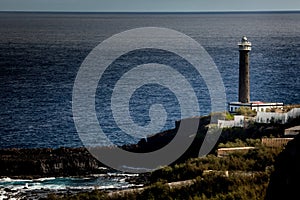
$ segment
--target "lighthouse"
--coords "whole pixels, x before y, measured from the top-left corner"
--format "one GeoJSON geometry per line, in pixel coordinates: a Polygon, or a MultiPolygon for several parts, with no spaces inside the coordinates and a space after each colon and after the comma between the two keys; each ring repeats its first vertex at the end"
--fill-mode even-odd
{"type": "Polygon", "coordinates": [[[255,111],[260,112],[264,112],[268,109],[273,108],[281,108],[283,107],[283,103],[276,103],[257,101],[250,101],[250,82],[249,61],[249,54],[251,50],[252,44],[248,40],[246,36],[243,36],[241,42],[238,43],[239,51],[239,78],[238,97],[238,101],[236,102],[230,102],[228,105],[228,111],[232,113],[235,113],[238,108],[243,107],[247,107],[255,111]]]}
{"type": "Polygon", "coordinates": [[[239,102],[244,103],[249,103],[250,101],[250,83],[249,64],[249,53],[251,50],[251,42],[248,41],[247,37],[244,36],[241,41],[242,42],[238,43],[239,49],[239,93],[239,102]]]}

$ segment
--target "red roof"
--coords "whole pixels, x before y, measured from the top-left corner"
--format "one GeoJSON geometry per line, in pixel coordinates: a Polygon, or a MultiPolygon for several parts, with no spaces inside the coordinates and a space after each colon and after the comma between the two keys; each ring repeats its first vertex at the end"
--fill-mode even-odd
{"type": "Polygon", "coordinates": [[[250,103],[257,104],[264,104],[264,102],[258,101],[254,101],[250,103]]]}

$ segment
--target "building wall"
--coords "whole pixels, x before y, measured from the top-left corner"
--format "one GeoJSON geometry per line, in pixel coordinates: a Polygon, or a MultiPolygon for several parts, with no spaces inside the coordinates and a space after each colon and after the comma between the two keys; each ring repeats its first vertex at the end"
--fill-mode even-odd
{"type": "Polygon", "coordinates": [[[244,116],[240,115],[235,115],[234,118],[234,120],[218,120],[218,127],[220,128],[224,128],[239,127],[244,127],[244,116]]]}
{"type": "Polygon", "coordinates": [[[238,106],[230,105],[229,108],[229,112],[234,112],[241,106],[238,106]]]}
{"type": "Polygon", "coordinates": [[[294,136],[299,134],[300,132],[300,126],[295,126],[290,128],[286,129],[285,128],[284,135],[289,136],[294,136]]]}
{"type": "Polygon", "coordinates": [[[293,108],[292,110],[286,113],[282,113],[268,112],[257,112],[256,119],[255,119],[257,123],[270,123],[272,122],[284,124],[288,122],[289,119],[292,119],[300,116],[300,108],[293,108]]]}
{"type": "Polygon", "coordinates": [[[254,106],[253,105],[252,110],[254,110],[258,112],[264,112],[268,109],[270,109],[274,107],[272,106],[254,106]]]}
{"type": "Polygon", "coordinates": [[[252,104],[247,105],[246,103],[246,105],[240,104],[242,105],[230,104],[229,105],[229,112],[236,112],[237,109],[241,107],[248,107],[258,112],[264,112],[268,109],[277,108],[283,108],[283,106],[281,105],[272,105],[266,104],[268,105],[258,104],[254,104],[250,105],[252,104]]]}
{"type": "Polygon", "coordinates": [[[234,127],[234,120],[229,120],[231,121],[225,120],[218,120],[218,127],[221,128],[227,128],[234,127]]]}
{"type": "Polygon", "coordinates": [[[262,138],[262,144],[266,145],[264,146],[273,147],[281,147],[286,145],[289,141],[293,140],[293,138],[262,138]]]}
{"type": "Polygon", "coordinates": [[[283,124],[287,122],[287,117],[286,113],[281,113],[265,112],[257,112],[256,118],[256,122],[261,123],[269,123],[274,122],[283,124]]]}
{"type": "Polygon", "coordinates": [[[230,148],[219,148],[217,151],[217,156],[220,157],[227,156],[233,153],[247,153],[249,150],[254,149],[256,148],[254,147],[234,147],[230,148]]]}

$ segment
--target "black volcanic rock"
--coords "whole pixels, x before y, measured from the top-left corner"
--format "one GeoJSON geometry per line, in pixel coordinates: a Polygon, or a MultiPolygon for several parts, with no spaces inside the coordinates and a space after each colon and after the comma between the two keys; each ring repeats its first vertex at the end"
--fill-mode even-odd
{"type": "Polygon", "coordinates": [[[275,163],[275,171],[271,174],[270,181],[267,191],[266,200],[276,200],[289,199],[287,200],[295,199],[299,199],[300,193],[298,193],[300,188],[300,135],[297,135],[294,140],[290,141],[287,145],[285,149],[279,155],[275,163]]]}
{"type": "Polygon", "coordinates": [[[12,177],[16,176],[21,177],[27,177],[29,176],[34,177],[57,176],[71,176],[84,175],[92,173],[100,173],[104,166],[100,162],[90,155],[90,153],[84,148],[63,148],[55,149],[46,148],[42,149],[0,149],[0,176],[7,176],[12,177]]]}
{"type": "MultiPolygon", "coordinates": [[[[86,175],[94,173],[103,173],[103,167],[106,167],[110,172],[115,170],[105,166],[96,159],[84,148],[61,148],[57,149],[45,148],[40,149],[0,149],[0,177],[8,176],[9,177],[32,177],[63,176],[75,176],[86,175]]],[[[148,137],[147,140],[143,139],[136,144],[125,145],[121,147],[125,150],[133,152],[151,152],[161,148],[169,143],[173,139],[176,134],[181,121],[177,121],[175,129],[168,130],[148,137]]],[[[192,157],[198,156],[199,149],[202,142],[203,137],[196,137],[189,149],[182,156],[178,161],[182,161],[192,157]]],[[[204,127],[210,122],[210,117],[201,117],[199,120],[199,132],[205,132],[206,128],[204,127]]],[[[99,147],[99,152],[101,152],[101,148],[107,148],[105,147],[99,147]]]]}
{"type": "MultiPolygon", "coordinates": [[[[175,128],[158,133],[150,136],[145,139],[141,139],[137,144],[133,144],[127,145],[122,146],[123,149],[128,151],[135,152],[142,152],[142,153],[155,151],[165,146],[166,145],[174,138],[178,131],[181,121],[181,120],[175,122],[175,128]]],[[[209,124],[210,122],[210,116],[205,116],[203,117],[198,117],[197,119],[199,120],[198,131],[203,132],[203,127],[205,132],[207,132],[206,131],[205,126],[209,124]]]]}
{"type": "MultiPolygon", "coordinates": [[[[109,170],[116,171],[108,168],[104,171],[102,167],[106,167],[96,159],[84,148],[61,148],[57,149],[45,148],[43,149],[0,149],[0,176],[19,177],[35,177],[58,176],[76,176],[85,175],[93,173],[101,173],[109,170]]],[[[223,129],[220,137],[217,141],[224,143],[229,141],[233,141],[238,138],[244,140],[247,138],[260,138],[264,136],[269,136],[276,133],[276,136],[282,137],[283,135],[284,129],[299,124],[299,118],[298,118],[285,125],[277,124],[253,124],[245,128],[235,128],[223,129]]],[[[177,121],[174,129],[168,130],[148,137],[147,140],[143,139],[136,144],[125,145],[120,147],[131,152],[138,152],[140,153],[151,152],[161,148],[168,144],[175,136],[180,125],[181,121],[177,121]]],[[[208,130],[208,125],[211,121],[215,122],[214,117],[208,116],[198,117],[199,123],[198,130],[195,138],[190,146],[183,155],[176,160],[173,164],[183,162],[192,157],[198,157],[199,151],[208,130]]],[[[279,174],[289,169],[296,171],[294,168],[299,167],[291,157],[297,155],[299,159],[299,154],[293,155],[296,153],[285,153],[280,159],[287,163],[294,163],[288,167],[283,164],[280,164],[275,168],[279,170],[279,174]]],[[[275,174],[273,178],[275,181],[281,177],[275,174]]],[[[217,145],[216,143],[215,147],[211,150],[211,154],[215,152],[217,145]]],[[[300,152],[297,148],[293,152],[300,152]]],[[[299,138],[298,140],[298,147],[299,149],[299,138]]],[[[276,183],[275,185],[269,187],[276,187],[276,183]]],[[[99,147],[100,149],[107,147],[99,147]]],[[[290,149],[293,147],[286,147],[290,149]]]]}

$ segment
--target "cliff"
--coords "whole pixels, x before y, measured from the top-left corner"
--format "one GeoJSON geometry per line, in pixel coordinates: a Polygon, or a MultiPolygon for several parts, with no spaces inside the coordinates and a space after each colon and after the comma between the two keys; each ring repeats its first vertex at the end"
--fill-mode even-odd
{"type": "MultiPolygon", "coordinates": [[[[53,149],[49,148],[31,149],[0,149],[0,177],[33,177],[66,176],[78,176],[96,173],[101,173],[114,170],[105,166],[92,156],[84,147],[80,148],[65,148],[53,149]],[[106,167],[105,171],[103,167],[106,167]]],[[[133,152],[150,152],[161,148],[170,142],[175,135],[180,124],[180,121],[177,121],[175,129],[168,130],[148,137],[147,140],[143,139],[136,144],[125,145],[121,147],[125,150],[133,152]]],[[[184,158],[194,157],[198,155],[199,147],[199,137],[193,143],[191,148],[183,155],[181,159],[184,158]]],[[[204,127],[209,123],[210,117],[202,117],[200,121],[200,129],[206,128],[204,127]]]]}
{"type": "MultiPolygon", "coordinates": [[[[98,173],[102,173],[112,169],[108,168],[104,170],[105,166],[92,156],[84,147],[80,148],[65,148],[53,149],[49,148],[39,149],[0,149],[0,176],[19,177],[72,176],[77,176],[98,173]]],[[[223,129],[222,134],[218,141],[224,143],[229,141],[233,141],[238,138],[244,140],[248,138],[259,138],[272,135],[278,137],[282,137],[285,128],[299,124],[299,118],[286,125],[276,124],[252,124],[245,128],[231,128],[223,129]]],[[[150,152],[159,149],[167,144],[172,140],[176,133],[181,121],[177,121],[174,129],[168,130],[148,137],[147,140],[143,139],[136,144],[122,146],[123,149],[133,152],[150,152]]],[[[183,155],[174,162],[175,163],[183,162],[189,158],[194,157],[198,157],[199,150],[207,131],[208,125],[211,120],[210,116],[199,117],[199,125],[196,137],[195,138],[191,145],[183,155]]],[[[215,152],[216,148],[212,149],[211,153],[215,152]]]]}
{"type": "Polygon", "coordinates": [[[44,149],[4,149],[0,150],[0,176],[19,177],[34,177],[57,176],[76,176],[89,174],[94,173],[99,173],[103,172],[103,168],[104,166],[93,157],[89,153],[85,148],[64,148],[54,149],[46,148],[44,149]]]}

